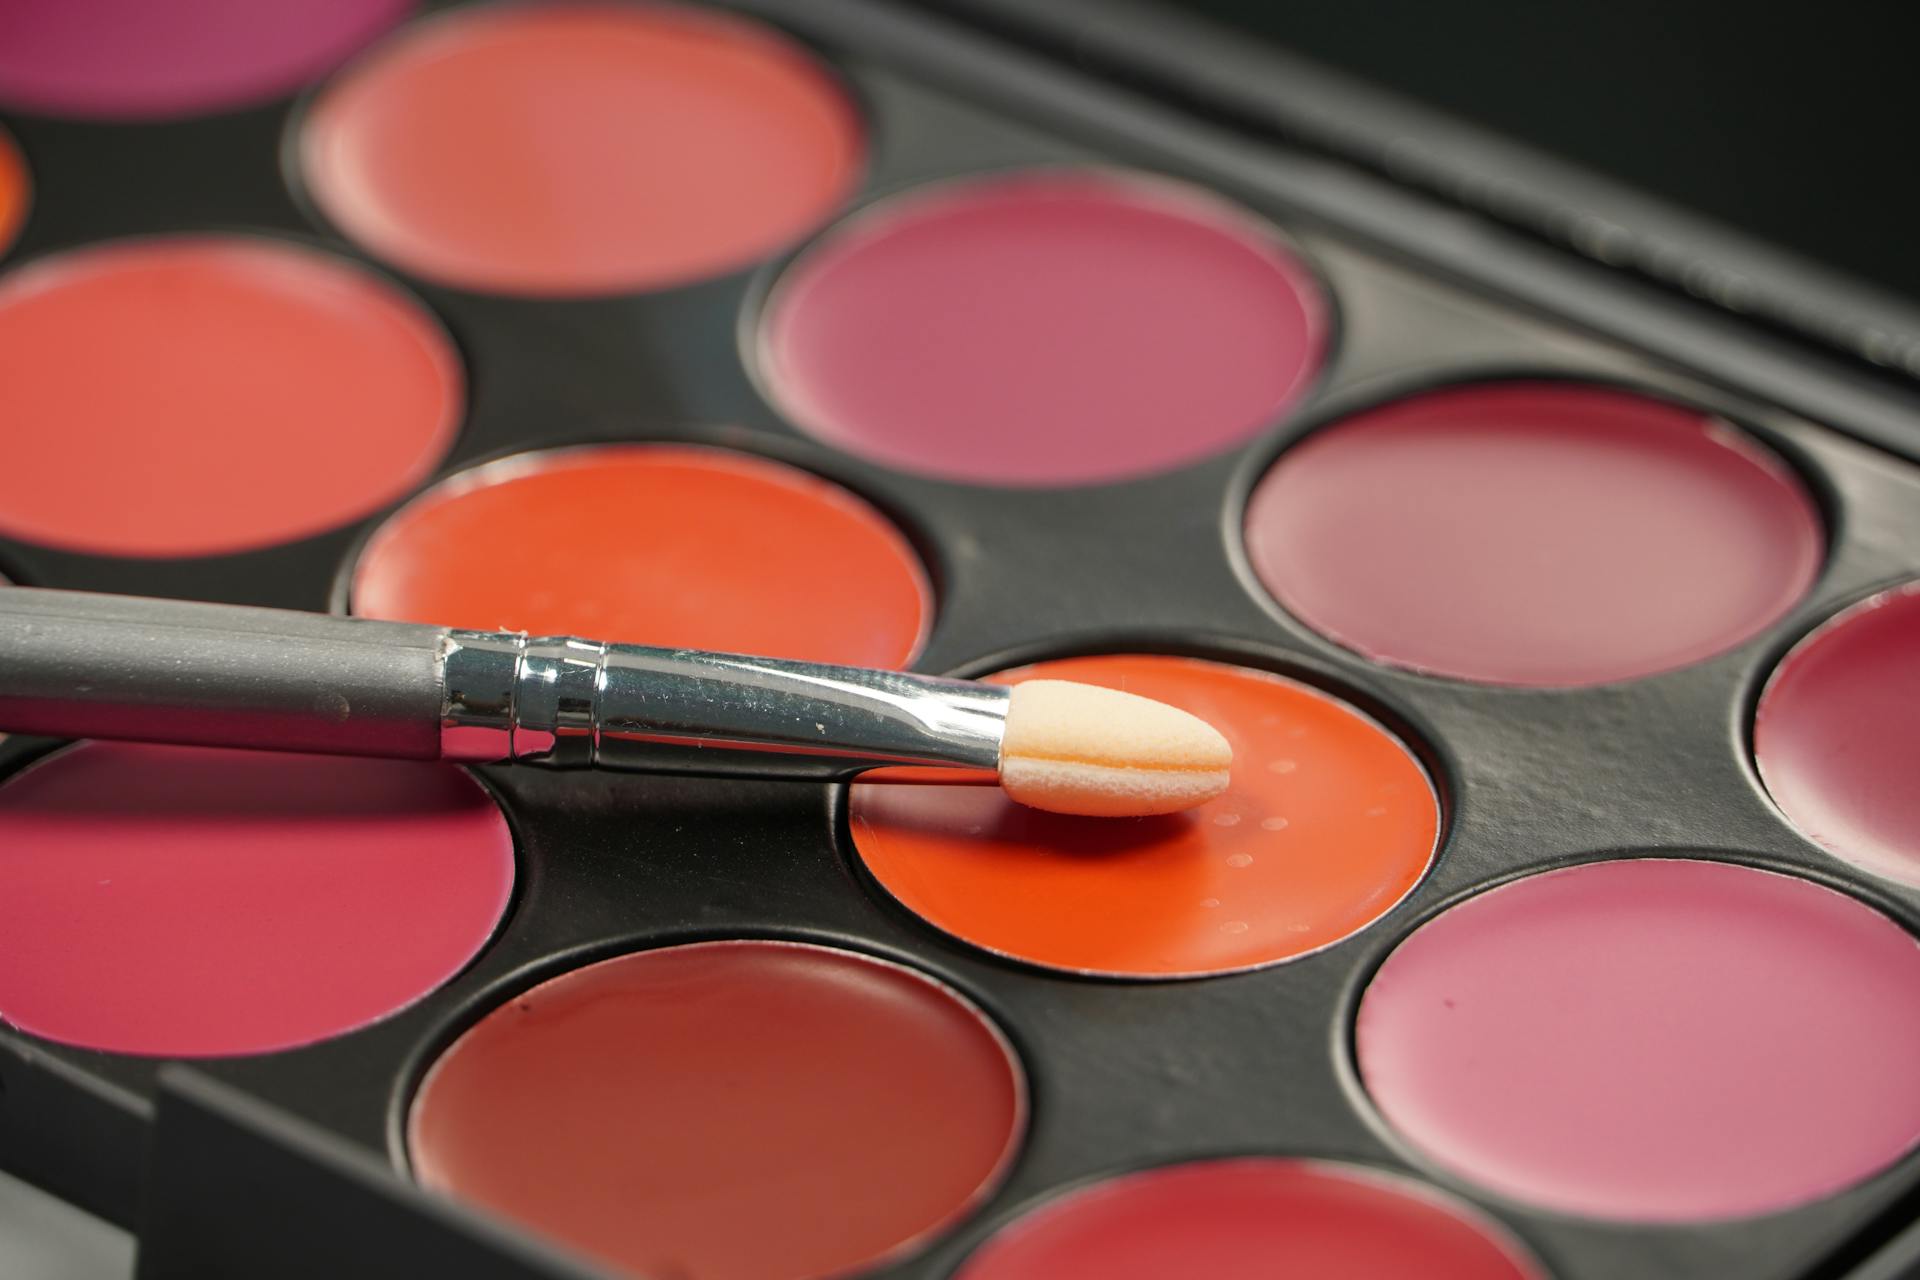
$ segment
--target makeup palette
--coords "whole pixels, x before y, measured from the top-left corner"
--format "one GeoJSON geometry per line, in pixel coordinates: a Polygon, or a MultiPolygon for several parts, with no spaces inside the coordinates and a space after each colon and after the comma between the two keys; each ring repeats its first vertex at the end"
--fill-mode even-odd
{"type": "Polygon", "coordinates": [[[13,738],[0,740],[0,1167],[139,1233],[142,1278],[465,1275],[489,1280],[957,1280],[1306,1275],[1494,1280],[1832,1280],[1896,1275],[1920,1244],[1920,395],[1440,207],[1393,182],[1056,58],[956,4],[743,2],[0,4],[0,571],[10,581],[1024,681],[1066,678],[1153,697],[1206,718],[1236,750],[1231,789],[1189,813],[1085,820],[1022,809],[993,788],[594,774],[13,738]]]}

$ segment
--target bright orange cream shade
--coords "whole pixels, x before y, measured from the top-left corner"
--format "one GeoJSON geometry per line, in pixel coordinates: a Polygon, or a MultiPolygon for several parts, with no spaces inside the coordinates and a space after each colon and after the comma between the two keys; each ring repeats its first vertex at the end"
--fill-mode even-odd
{"type": "Polygon", "coordinates": [[[1021,807],[993,788],[888,785],[853,788],[850,817],[854,845],[870,873],[904,906],[953,936],[995,953],[1057,969],[1119,976],[1180,977],[1234,971],[1291,959],[1347,938],[1387,913],[1422,878],[1435,852],[1440,815],[1433,785],[1406,746],[1365,715],[1331,695],[1264,672],[1179,657],[1116,655],[1043,662],[996,677],[1011,682],[1041,676],[1116,688],[1171,704],[1209,721],[1234,748],[1233,782],[1226,794],[1186,813],[1139,820],[1061,817],[1021,807]]]}
{"type": "Polygon", "coordinates": [[[722,449],[656,445],[605,445],[521,455],[459,475],[413,500],[375,533],[357,563],[351,585],[351,609],[358,615],[477,629],[575,635],[608,641],[699,648],[877,667],[900,667],[917,655],[932,616],[932,595],[924,572],[908,541],[876,510],[831,482],[784,464],[722,449]]]}

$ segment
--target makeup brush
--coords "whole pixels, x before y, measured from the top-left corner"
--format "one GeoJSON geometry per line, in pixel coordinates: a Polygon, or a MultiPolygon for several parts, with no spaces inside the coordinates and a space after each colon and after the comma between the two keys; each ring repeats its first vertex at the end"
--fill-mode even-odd
{"type": "Polygon", "coordinates": [[[1055,813],[1139,817],[1188,809],[1220,793],[1227,785],[1232,748],[1215,728],[1184,711],[1124,692],[1062,681],[1035,680],[1014,686],[729,654],[467,630],[268,609],[14,587],[0,589],[0,731],[475,763],[511,761],[553,767],[826,780],[881,766],[921,766],[872,774],[874,780],[997,782],[1014,801],[1055,813]]]}

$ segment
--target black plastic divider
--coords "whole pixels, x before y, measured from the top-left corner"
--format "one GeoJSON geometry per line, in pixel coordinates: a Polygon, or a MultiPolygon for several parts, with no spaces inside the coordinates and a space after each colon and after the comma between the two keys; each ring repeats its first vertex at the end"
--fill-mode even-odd
{"type": "Polygon", "coordinates": [[[972,22],[1111,82],[1129,84],[1222,127],[1339,157],[1617,270],[1630,272],[1769,327],[1842,350],[1873,370],[1920,380],[1920,308],[1865,279],[1851,277],[1658,198],[1375,85],[1191,14],[1168,0],[907,0],[972,22]]]}
{"type": "Polygon", "coordinates": [[[101,1218],[130,1229],[138,1225],[141,1190],[141,1160],[153,1111],[150,1099],[117,1086],[26,1039],[0,1036],[0,1167],[101,1218]]]}
{"type": "Polygon", "coordinates": [[[365,1151],[186,1066],[162,1069],[151,1144],[148,1198],[141,1235],[137,1280],[208,1280],[270,1276],[277,1280],[414,1280],[432,1275],[477,1280],[596,1280],[602,1274],[509,1229],[417,1188],[365,1151]]]}

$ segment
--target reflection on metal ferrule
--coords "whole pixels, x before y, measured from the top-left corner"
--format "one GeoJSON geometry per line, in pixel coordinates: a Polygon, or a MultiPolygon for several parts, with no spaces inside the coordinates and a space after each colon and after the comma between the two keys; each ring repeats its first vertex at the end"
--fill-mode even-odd
{"type": "Polygon", "coordinates": [[[785,660],[595,642],[572,638],[451,631],[442,639],[444,755],[472,762],[513,760],[557,767],[594,767],[658,772],[832,778],[875,764],[912,764],[995,770],[1008,702],[1007,690],[961,681],[785,660]]]}

